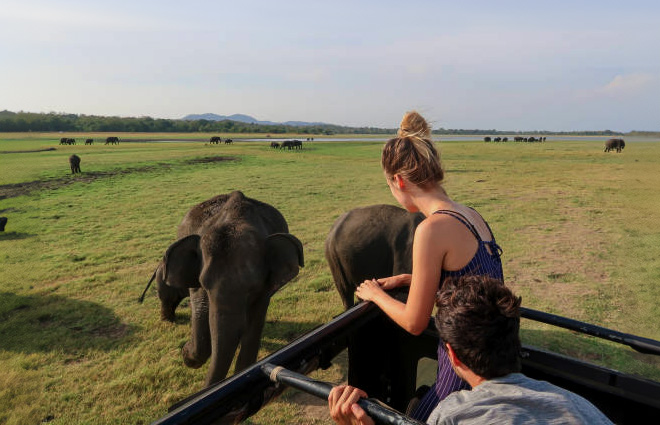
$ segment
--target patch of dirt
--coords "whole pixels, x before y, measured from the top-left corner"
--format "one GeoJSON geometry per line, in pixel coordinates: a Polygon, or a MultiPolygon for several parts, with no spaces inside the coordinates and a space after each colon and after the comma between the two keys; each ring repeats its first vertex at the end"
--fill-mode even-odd
{"type": "Polygon", "coordinates": [[[332,424],[334,423],[329,413],[328,402],[322,399],[303,392],[299,392],[288,397],[289,402],[299,405],[302,409],[302,416],[322,423],[332,424]]]}
{"type": "Polygon", "coordinates": [[[119,324],[102,328],[98,328],[91,331],[91,335],[97,336],[104,337],[112,339],[119,339],[123,337],[128,333],[129,329],[127,325],[121,323],[119,324]]]}
{"type": "Polygon", "coordinates": [[[219,162],[232,160],[236,160],[236,158],[232,157],[213,156],[215,157],[208,157],[191,159],[184,162],[187,164],[195,164],[206,163],[219,162]]]}
{"type": "Polygon", "coordinates": [[[182,161],[178,163],[158,163],[153,165],[113,170],[109,171],[85,172],[73,175],[68,174],[63,177],[54,179],[34,181],[14,184],[0,185],[0,200],[3,199],[21,196],[37,191],[46,190],[55,190],[75,183],[84,182],[91,182],[99,179],[135,173],[144,173],[156,170],[173,168],[180,164],[185,165],[205,164],[208,163],[239,160],[235,157],[229,157],[215,156],[211,157],[196,158],[182,161]]]}
{"type": "Polygon", "coordinates": [[[55,148],[45,148],[43,149],[32,150],[12,151],[0,151],[0,154],[5,154],[24,153],[30,153],[39,152],[50,151],[54,151],[57,149],[55,148]]]}

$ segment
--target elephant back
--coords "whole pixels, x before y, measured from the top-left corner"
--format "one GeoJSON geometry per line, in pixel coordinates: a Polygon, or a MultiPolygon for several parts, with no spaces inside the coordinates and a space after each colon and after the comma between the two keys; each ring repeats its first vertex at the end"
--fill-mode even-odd
{"type": "Polygon", "coordinates": [[[193,234],[201,234],[204,228],[211,225],[217,225],[217,221],[228,222],[243,221],[260,224],[261,230],[266,235],[274,233],[288,233],[288,225],[281,213],[271,205],[245,196],[241,191],[235,191],[228,194],[221,194],[200,203],[189,210],[184,217],[178,229],[178,237],[181,238],[193,234]]]}
{"type": "Polygon", "coordinates": [[[354,300],[353,294],[357,284],[366,279],[379,278],[412,271],[412,243],[416,227],[424,219],[422,214],[411,214],[401,208],[390,205],[373,205],[352,210],[339,217],[335,222],[326,239],[325,254],[338,291],[346,308],[352,307],[354,300]]]}

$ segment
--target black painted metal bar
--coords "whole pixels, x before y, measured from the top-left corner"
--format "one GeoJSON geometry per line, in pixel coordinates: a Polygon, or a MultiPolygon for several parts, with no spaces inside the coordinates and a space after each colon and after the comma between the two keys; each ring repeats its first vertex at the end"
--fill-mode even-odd
{"type": "MultiPolygon", "coordinates": [[[[273,381],[282,383],[313,395],[320,398],[327,400],[333,385],[323,381],[315,380],[306,376],[266,362],[262,367],[262,372],[273,381]]],[[[377,424],[394,425],[423,425],[423,423],[408,417],[395,410],[376,399],[362,398],[357,402],[377,424]]]]}
{"type": "Polygon", "coordinates": [[[556,315],[527,308],[521,307],[521,316],[524,318],[571,330],[626,345],[641,353],[647,354],[660,355],[660,341],[650,339],[620,332],[556,315]]]}

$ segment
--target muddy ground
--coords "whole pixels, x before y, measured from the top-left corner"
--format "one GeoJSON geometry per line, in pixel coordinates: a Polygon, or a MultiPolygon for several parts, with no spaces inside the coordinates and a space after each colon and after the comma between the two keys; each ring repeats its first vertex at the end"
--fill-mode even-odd
{"type": "MultiPolygon", "coordinates": [[[[83,172],[73,175],[67,175],[59,178],[4,185],[0,185],[0,199],[4,199],[27,195],[38,191],[58,189],[75,183],[84,182],[91,182],[99,179],[134,173],[142,173],[171,168],[181,165],[201,164],[228,161],[235,161],[239,159],[234,157],[213,156],[209,157],[196,158],[173,163],[161,163],[140,167],[127,168],[108,171],[99,171],[83,172]]],[[[15,151],[11,153],[19,153],[15,151]]]]}

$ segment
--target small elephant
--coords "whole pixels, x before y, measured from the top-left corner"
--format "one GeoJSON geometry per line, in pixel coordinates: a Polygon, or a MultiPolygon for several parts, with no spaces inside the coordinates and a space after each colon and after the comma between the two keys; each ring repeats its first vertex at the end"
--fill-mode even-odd
{"type": "Polygon", "coordinates": [[[608,152],[612,150],[616,150],[617,153],[621,153],[624,147],[625,147],[625,143],[623,139],[617,138],[606,140],[604,152],[608,152]]]}
{"type": "Polygon", "coordinates": [[[299,268],[304,266],[303,247],[299,240],[289,233],[287,222],[278,210],[268,204],[246,197],[239,190],[228,194],[220,195],[203,202],[190,209],[178,227],[178,240],[167,249],[155,277],[171,288],[189,289],[191,300],[191,338],[182,349],[185,365],[195,368],[201,367],[210,356],[211,361],[205,383],[210,385],[225,378],[239,344],[240,349],[234,370],[240,371],[256,361],[269,302],[274,293],[298,274],[299,268]]]}
{"type": "Polygon", "coordinates": [[[93,145],[93,139],[89,138],[90,139],[86,139],[85,144],[86,145],[93,145]]]}
{"type": "Polygon", "coordinates": [[[425,217],[420,213],[409,213],[404,209],[391,205],[374,205],[354,209],[340,216],[333,225],[325,241],[325,255],[337,288],[345,308],[348,309],[354,305],[354,293],[357,285],[365,280],[412,272],[412,243],[416,227],[425,217]]]}
{"type": "Polygon", "coordinates": [[[74,154],[69,157],[69,162],[72,174],[79,173],[81,172],[80,165],[81,160],[79,156],[78,156],[74,154]]]}
{"type": "Polygon", "coordinates": [[[280,146],[281,145],[277,142],[273,141],[272,143],[271,141],[270,147],[273,148],[279,148],[280,146]]]}

